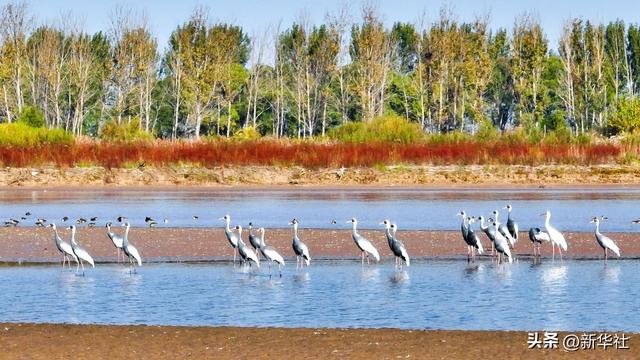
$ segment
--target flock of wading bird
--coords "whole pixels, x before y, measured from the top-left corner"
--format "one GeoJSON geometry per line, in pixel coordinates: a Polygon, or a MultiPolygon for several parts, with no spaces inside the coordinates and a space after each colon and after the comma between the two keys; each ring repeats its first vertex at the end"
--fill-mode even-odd
{"type": "MultiPolygon", "coordinates": [[[[484,216],[469,216],[463,211],[456,215],[462,217],[461,230],[463,239],[467,246],[467,261],[475,261],[476,254],[483,254],[484,248],[478,235],[474,232],[472,224],[477,221],[491,243],[492,248],[491,256],[497,255],[497,263],[507,262],[512,263],[514,258],[512,251],[519,238],[518,225],[512,216],[512,205],[507,205],[508,216],[506,225],[499,222],[499,210],[494,210],[486,226],[484,216]]],[[[271,276],[271,263],[276,263],[281,277],[285,259],[274,247],[265,244],[265,228],[259,227],[256,234],[252,233],[252,222],[248,226],[248,240],[251,248],[243,241],[241,224],[232,228],[230,215],[226,215],[218,219],[227,222],[224,230],[226,238],[233,249],[233,259],[234,267],[238,254],[243,265],[260,267],[260,258],[267,260],[271,276]]],[[[72,258],[76,263],[76,274],[81,269],[84,276],[84,261],[95,268],[95,263],[88,251],[79,245],[76,239],[76,225],[67,227],[71,232],[70,244],[60,237],[55,223],[51,223],[56,247],[63,257],[62,268],[67,263],[70,269],[72,258]]],[[[127,218],[121,216],[116,219],[125,229],[121,236],[113,231],[111,222],[106,223],[106,234],[116,249],[118,264],[122,253],[123,261],[127,257],[130,274],[136,272],[135,266],[142,267],[142,259],[138,250],[128,239],[130,225],[127,218]]],[[[552,258],[555,259],[555,250],[557,246],[561,260],[563,251],[567,251],[568,246],[566,240],[560,231],[550,224],[551,214],[548,210],[540,216],[545,216],[544,231],[536,227],[530,229],[528,233],[533,246],[533,257],[540,257],[540,247],[542,243],[550,243],[552,247],[552,258]]],[[[379,224],[384,226],[388,246],[394,255],[396,268],[402,268],[403,262],[410,267],[410,257],[403,242],[397,238],[398,226],[389,220],[384,220],[379,224]]],[[[380,261],[380,256],[375,246],[357,231],[357,219],[353,218],[346,223],[351,223],[353,241],[361,253],[361,262],[364,266],[365,257],[368,265],[372,256],[376,262],[380,261]]],[[[293,228],[292,248],[296,258],[296,267],[310,266],[311,258],[309,248],[298,235],[298,220],[294,218],[289,223],[293,228]]],[[[620,250],[613,240],[599,232],[600,221],[608,218],[603,217],[592,217],[591,223],[595,224],[595,239],[604,252],[604,259],[608,259],[608,250],[620,257],[620,250]]],[[[147,216],[145,222],[152,228],[158,222],[147,216]]],[[[42,227],[46,226],[47,219],[37,219],[36,225],[42,227]]],[[[87,223],[85,218],[79,218],[77,224],[87,223]]],[[[10,219],[12,226],[16,226],[20,221],[10,219]]],[[[89,226],[95,226],[95,216],[89,226]]],[[[337,220],[332,220],[331,224],[337,224],[337,220]]],[[[640,219],[632,221],[640,224],[640,219]]],[[[63,222],[67,221],[69,217],[64,217],[63,222]]],[[[197,216],[192,217],[197,220],[197,216]]]]}

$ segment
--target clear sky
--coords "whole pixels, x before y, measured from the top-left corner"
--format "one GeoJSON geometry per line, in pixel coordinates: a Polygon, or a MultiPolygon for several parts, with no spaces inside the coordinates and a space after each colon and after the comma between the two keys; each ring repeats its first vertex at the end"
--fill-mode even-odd
{"type": "MultiPolygon", "coordinates": [[[[386,23],[397,21],[415,21],[425,10],[428,20],[436,20],[440,8],[445,4],[452,8],[460,21],[471,21],[478,15],[490,13],[490,24],[492,28],[504,27],[510,28],[515,18],[526,11],[537,13],[553,49],[556,48],[563,21],[575,17],[582,17],[598,22],[607,22],[619,18],[632,23],[640,22],[640,0],[464,0],[436,1],[422,0],[381,0],[375,1],[386,23]]],[[[209,8],[212,20],[231,22],[242,26],[249,33],[264,31],[269,25],[273,26],[282,21],[282,27],[288,26],[304,12],[312,23],[321,23],[327,11],[334,11],[342,7],[346,0],[215,0],[211,1],[193,0],[140,0],[129,1],[127,6],[145,11],[152,30],[158,39],[160,48],[164,48],[170,34],[175,27],[187,20],[195,6],[204,5],[209,8]]],[[[62,13],[70,11],[84,20],[85,29],[90,32],[109,28],[109,15],[114,7],[128,2],[116,0],[29,0],[31,10],[39,21],[54,21],[62,13]]],[[[359,14],[362,2],[351,1],[349,7],[355,20],[359,14]]]]}

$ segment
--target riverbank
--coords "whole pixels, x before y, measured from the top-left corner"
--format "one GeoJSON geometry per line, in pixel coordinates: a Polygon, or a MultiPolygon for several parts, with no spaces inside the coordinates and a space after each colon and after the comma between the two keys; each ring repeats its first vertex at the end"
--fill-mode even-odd
{"type": "MultiPolygon", "coordinates": [[[[417,331],[389,329],[344,329],[197,327],[76,325],[58,324],[18,324],[6,323],[0,325],[0,350],[5,358],[51,359],[59,358],[160,359],[189,358],[200,359],[209,358],[242,359],[246,358],[279,359],[319,358],[382,359],[406,358],[433,359],[462,359],[498,356],[504,358],[534,358],[561,359],[578,357],[583,359],[622,358],[637,358],[640,354],[640,347],[635,346],[637,335],[628,333],[627,350],[610,347],[605,350],[601,347],[594,350],[579,350],[575,353],[565,352],[560,344],[558,349],[527,349],[527,332],[483,331],[447,331],[439,330],[417,331]]],[[[558,338],[563,339],[566,334],[561,332],[558,338]]]]}
{"type": "MultiPolygon", "coordinates": [[[[129,239],[138,248],[145,262],[218,261],[232,260],[232,251],[226,239],[222,228],[174,228],[164,227],[148,228],[131,228],[129,239]]],[[[0,261],[7,264],[24,263],[43,263],[60,261],[60,256],[52,239],[52,231],[48,228],[22,227],[1,227],[0,232],[0,261]]],[[[400,231],[397,236],[404,242],[412,259],[466,259],[466,245],[461,238],[459,231],[400,231]]],[[[350,230],[308,229],[300,229],[300,237],[308,244],[313,260],[352,259],[359,259],[360,254],[353,242],[350,230]]],[[[117,262],[115,248],[106,235],[104,227],[89,228],[80,227],[77,232],[77,239],[92,255],[97,262],[117,262]]],[[[600,259],[603,255],[601,248],[597,245],[592,232],[566,232],[565,236],[569,245],[565,258],[578,259],[600,259]]],[[[266,236],[268,243],[280,251],[287,261],[294,262],[295,258],[291,246],[291,229],[268,229],[266,236]]],[[[610,235],[616,242],[622,251],[622,258],[640,258],[640,233],[615,233],[610,235]]],[[[361,230],[360,233],[369,239],[379,251],[383,261],[391,263],[393,259],[384,234],[381,230],[361,230]]],[[[529,259],[532,254],[532,246],[527,233],[522,232],[513,252],[517,259],[529,259]]],[[[482,258],[487,258],[491,248],[491,244],[484,234],[479,234],[487,252],[482,258]]],[[[542,244],[542,257],[551,257],[551,245],[542,244]]],[[[65,240],[70,238],[69,230],[59,229],[60,234],[65,240]]],[[[120,233],[121,227],[113,230],[120,233]]],[[[613,262],[614,255],[610,254],[613,262]]]]}
{"type": "Polygon", "coordinates": [[[537,186],[572,185],[637,185],[640,181],[640,165],[595,165],[591,166],[559,165],[526,166],[522,165],[467,165],[465,166],[382,166],[370,168],[338,168],[310,169],[298,167],[244,166],[207,168],[186,166],[164,167],[139,166],[131,168],[74,167],[70,168],[0,168],[0,186],[24,187],[43,186],[210,186],[236,186],[243,185],[266,186],[364,186],[463,186],[467,185],[480,186],[522,185],[537,186]]]}

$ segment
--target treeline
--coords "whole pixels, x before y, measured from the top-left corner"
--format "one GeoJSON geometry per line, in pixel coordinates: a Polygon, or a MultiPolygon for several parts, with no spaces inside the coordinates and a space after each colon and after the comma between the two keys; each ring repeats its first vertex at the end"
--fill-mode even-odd
{"type": "Polygon", "coordinates": [[[374,7],[365,7],[355,20],[344,10],[329,14],[323,24],[313,25],[300,21],[290,26],[250,35],[234,24],[210,22],[206,9],[199,8],[171,34],[168,45],[158,44],[143,16],[124,8],[116,8],[111,15],[111,28],[90,35],[74,19],[67,15],[55,25],[42,25],[32,18],[27,2],[8,2],[0,10],[0,121],[10,123],[22,118],[32,125],[59,128],[76,135],[100,136],[123,127],[162,138],[176,138],[257,133],[274,137],[317,137],[347,122],[367,122],[384,115],[398,115],[419,125],[426,133],[473,132],[489,127],[504,130],[518,127],[532,136],[556,129],[575,134],[597,132],[605,135],[633,131],[640,126],[640,26],[618,21],[602,24],[579,18],[565,22],[559,44],[550,44],[537,18],[527,13],[515,19],[511,29],[490,30],[486,17],[463,23],[444,8],[434,22],[396,23],[387,29],[374,7]]]}

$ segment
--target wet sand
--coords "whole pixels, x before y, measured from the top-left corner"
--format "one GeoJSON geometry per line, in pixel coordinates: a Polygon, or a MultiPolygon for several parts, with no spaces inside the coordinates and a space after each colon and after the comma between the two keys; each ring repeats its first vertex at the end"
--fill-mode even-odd
{"type": "MultiPolygon", "coordinates": [[[[222,228],[132,228],[128,238],[139,250],[145,262],[211,261],[232,259],[232,250],[226,239],[222,228]]],[[[55,262],[61,259],[56,249],[50,228],[19,227],[13,228],[0,228],[0,262],[17,263],[55,262]]],[[[459,231],[399,231],[397,237],[404,242],[412,259],[457,259],[466,260],[466,245],[463,241],[459,231]]],[[[310,249],[312,259],[358,259],[360,254],[352,239],[349,230],[303,229],[299,233],[310,249]]],[[[116,262],[116,252],[103,227],[90,228],[80,227],[77,231],[77,241],[89,251],[97,262],[116,262]]],[[[564,258],[585,259],[601,259],[604,253],[596,243],[593,232],[586,233],[564,233],[569,246],[564,258]]],[[[292,229],[267,229],[265,236],[266,241],[280,251],[287,261],[295,261],[291,245],[292,229]]],[[[623,258],[640,258],[640,233],[610,233],[609,236],[615,240],[621,250],[623,258]]],[[[384,234],[381,230],[360,230],[361,234],[370,239],[379,251],[383,261],[390,262],[393,258],[384,234]]],[[[522,232],[513,252],[518,259],[525,259],[532,256],[532,247],[527,233],[522,232]]],[[[552,253],[550,244],[542,244],[542,257],[550,257],[552,253]]],[[[491,244],[484,234],[479,235],[485,247],[490,253],[491,244]]],[[[69,230],[59,229],[61,235],[65,240],[70,238],[69,230]]],[[[121,228],[116,228],[116,232],[122,232],[121,228]]]]}
{"type": "MultiPolygon", "coordinates": [[[[297,359],[306,358],[394,359],[398,358],[443,359],[503,358],[510,359],[536,358],[557,359],[607,359],[612,358],[631,359],[640,357],[640,347],[636,346],[637,335],[629,334],[628,350],[614,349],[579,350],[575,353],[564,352],[561,344],[559,349],[527,349],[527,332],[451,331],[432,330],[428,331],[413,331],[389,329],[298,329],[264,328],[132,326],[17,324],[0,324],[0,352],[3,358],[20,359],[96,358],[123,359],[221,359],[297,359]]],[[[564,339],[564,333],[560,333],[559,338],[564,339]]]]}
{"type": "Polygon", "coordinates": [[[127,186],[208,186],[214,187],[247,185],[260,186],[352,186],[356,185],[433,187],[438,186],[485,186],[542,185],[546,186],[567,185],[579,186],[600,184],[619,185],[637,185],[640,181],[640,166],[609,164],[605,165],[542,165],[538,166],[516,165],[403,165],[340,169],[336,168],[310,169],[300,167],[250,166],[219,167],[209,168],[189,166],[155,167],[107,169],[100,167],[84,167],[62,168],[49,167],[37,168],[0,168],[0,186],[18,187],[23,186],[98,186],[102,187],[127,186]]]}

